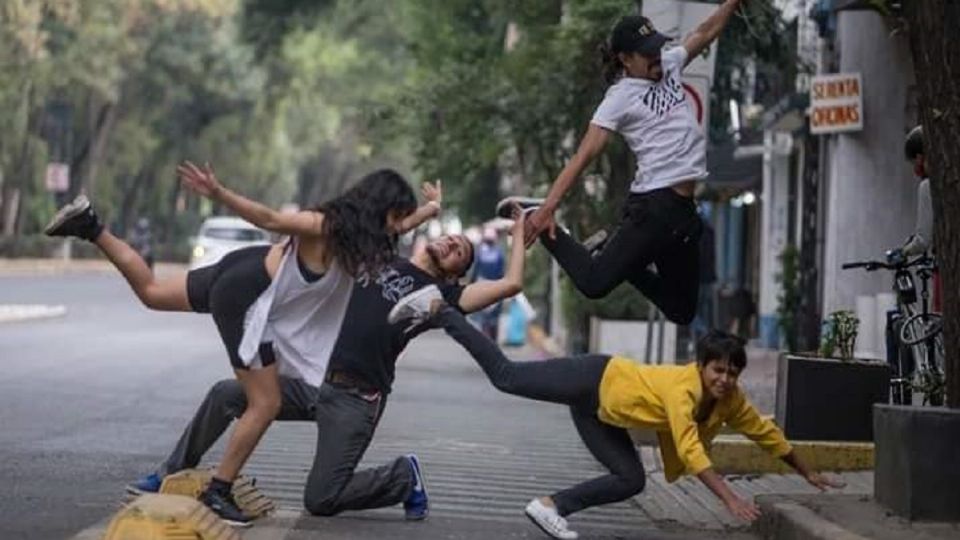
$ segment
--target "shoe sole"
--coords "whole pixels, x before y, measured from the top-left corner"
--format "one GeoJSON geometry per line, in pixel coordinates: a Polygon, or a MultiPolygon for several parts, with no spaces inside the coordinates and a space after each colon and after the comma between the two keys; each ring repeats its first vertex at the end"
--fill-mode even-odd
{"type": "Polygon", "coordinates": [[[44,235],[53,236],[54,231],[63,225],[67,221],[82,212],[88,209],[91,205],[90,201],[86,197],[76,199],[59,210],[52,219],[50,223],[44,228],[44,235]]]}
{"type": "Polygon", "coordinates": [[[137,488],[133,486],[127,485],[129,486],[125,486],[125,493],[132,495],[138,495],[136,496],[147,494],[158,494],[160,490],[154,491],[148,491],[137,488]]]}
{"type": "Polygon", "coordinates": [[[524,513],[529,520],[535,525],[544,533],[553,538],[559,540],[567,540],[555,534],[549,530],[536,519],[530,512],[525,509],[524,513]]]}
{"type": "Polygon", "coordinates": [[[388,323],[393,324],[400,322],[400,317],[403,310],[410,304],[426,295],[434,296],[436,294],[432,291],[437,288],[434,286],[428,286],[407,295],[399,300],[396,305],[392,308],[387,317],[388,323]]]}
{"type": "Polygon", "coordinates": [[[421,521],[426,519],[429,514],[429,498],[424,475],[421,466],[420,468],[419,458],[412,454],[411,454],[406,457],[415,463],[415,467],[417,471],[417,474],[421,488],[427,501],[427,507],[424,513],[420,516],[409,516],[405,515],[405,519],[408,521],[421,521]]]}
{"type": "Polygon", "coordinates": [[[248,522],[240,522],[228,519],[218,516],[223,522],[232,527],[239,528],[249,528],[253,526],[252,521],[248,522]]]}
{"type": "Polygon", "coordinates": [[[544,199],[539,198],[512,196],[503,199],[497,203],[495,211],[496,216],[507,219],[512,219],[512,204],[517,203],[525,211],[531,207],[543,205],[544,199]]]}

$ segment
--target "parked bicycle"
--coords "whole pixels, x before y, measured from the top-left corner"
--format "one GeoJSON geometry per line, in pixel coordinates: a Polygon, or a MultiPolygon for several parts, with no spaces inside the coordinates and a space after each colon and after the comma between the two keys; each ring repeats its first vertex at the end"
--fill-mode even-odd
{"type": "Polygon", "coordinates": [[[934,259],[925,255],[910,260],[898,251],[887,252],[887,261],[863,261],[844,264],[843,269],[863,268],[867,271],[888,270],[894,273],[893,288],[897,301],[896,309],[887,314],[886,331],[887,360],[891,368],[891,399],[894,404],[912,404],[913,390],[923,392],[923,404],[942,405],[944,397],[944,350],[941,314],[930,311],[930,296],[928,284],[936,268],[934,259]],[[914,272],[921,283],[918,294],[914,272]]]}

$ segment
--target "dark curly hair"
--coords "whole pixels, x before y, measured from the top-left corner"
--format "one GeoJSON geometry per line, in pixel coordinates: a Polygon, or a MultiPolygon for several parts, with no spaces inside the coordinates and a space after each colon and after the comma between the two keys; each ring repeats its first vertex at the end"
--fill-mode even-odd
{"type": "Polygon", "coordinates": [[[745,340],[738,336],[714,329],[701,338],[697,344],[697,362],[702,367],[714,360],[726,360],[739,371],[744,370],[748,362],[744,348],[745,340]]]}
{"type": "Polygon", "coordinates": [[[613,85],[622,75],[623,65],[618,56],[613,50],[609,41],[605,40],[597,47],[597,51],[600,57],[601,72],[604,80],[607,85],[613,85]]]}
{"type": "Polygon", "coordinates": [[[355,277],[366,272],[375,272],[391,261],[396,254],[396,233],[387,230],[387,219],[391,212],[396,220],[407,217],[417,209],[417,199],[412,188],[402,175],[391,169],[381,169],[367,175],[342,195],[318,206],[316,210],[324,214],[322,233],[330,260],[334,260],[350,275],[355,277]]]}

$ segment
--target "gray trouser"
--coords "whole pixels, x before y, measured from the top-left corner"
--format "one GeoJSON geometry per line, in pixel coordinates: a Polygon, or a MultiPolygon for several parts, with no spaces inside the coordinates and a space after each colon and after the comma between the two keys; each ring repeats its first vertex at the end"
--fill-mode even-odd
{"type": "MultiPolygon", "coordinates": [[[[391,506],[405,500],[414,486],[414,480],[408,460],[402,456],[384,466],[356,471],[357,466],[372,438],[386,401],[380,394],[363,394],[355,390],[336,387],[325,383],[319,389],[297,379],[281,377],[282,407],[276,421],[315,421],[318,429],[317,445],[313,465],[307,479],[303,502],[307,510],[316,515],[333,515],[343,511],[391,506]]],[[[202,457],[224,432],[233,420],[241,415],[247,406],[242,384],[235,380],[222,380],[212,387],[171,454],[157,472],[162,476],[196,466],[202,457]]]]}

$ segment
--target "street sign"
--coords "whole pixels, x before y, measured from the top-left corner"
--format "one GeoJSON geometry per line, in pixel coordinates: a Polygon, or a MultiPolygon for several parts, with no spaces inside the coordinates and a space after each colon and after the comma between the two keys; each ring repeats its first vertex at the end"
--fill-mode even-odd
{"type": "Polygon", "coordinates": [[[48,191],[54,193],[62,193],[68,191],[69,187],[69,165],[65,163],[54,163],[47,164],[45,179],[45,186],[48,191]]]}
{"type": "Polygon", "coordinates": [[[860,73],[818,75],[812,79],[810,87],[810,133],[815,134],[824,134],[857,131],[861,131],[863,126],[862,82],[860,73]]]}

